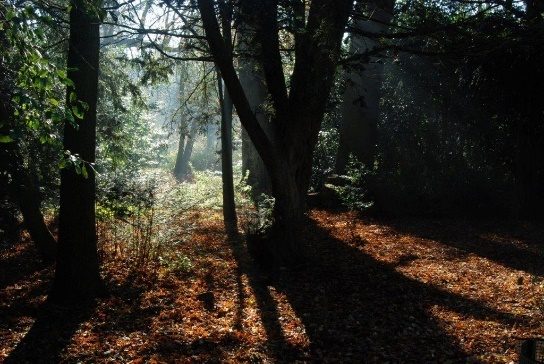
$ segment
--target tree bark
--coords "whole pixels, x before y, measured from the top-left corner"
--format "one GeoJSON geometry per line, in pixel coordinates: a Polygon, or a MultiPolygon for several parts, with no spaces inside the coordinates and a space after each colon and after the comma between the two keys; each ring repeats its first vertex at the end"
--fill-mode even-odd
{"type": "Polygon", "coordinates": [[[99,261],[97,251],[97,239],[95,221],[95,171],[87,164],[95,162],[97,93],[99,58],[99,23],[98,10],[101,4],[93,3],[94,7],[82,0],[72,0],[70,14],[70,32],[67,64],[68,76],[75,86],[67,88],[67,108],[74,110],[73,92],[79,100],[87,104],[87,108],[81,120],[77,119],[77,115],[72,111],[77,127],[69,121],[65,121],[64,134],[64,150],[73,155],[78,155],[86,166],[87,176],[77,172],[73,165],[69,165],[61,170],[59,226],[59,244],[55,277],[51,295],[52,300],[62,303],[72,303],[89,300],[102,292],[103,286],[99,271],[99,261]]]}
{"type": "MultiPolygon", "coordinates": [[[[223,211],[225,230],[230,237],[236,236],[238,232],[236,211],[235,207],[232,158],[232,124],[233,104],[228,91],[223,88],[223,82],[219,70],[217,73],[218,91],[221,110],[221,151],[222,173],[223,211]]],[[[223,36],[226,45],[232,44],[232,35],[231,30],[232,14],[233,10],[231,6],[222,0],[220,6],[223,36]]],[[[227,50],[231,53],[231,47],[227,46],[227,50]]]]}
{"type": "Polygon", "coordinates": [[[223,208],[223,213],[225,229],[229,236],[236,236],[238,232],[237,223],[237,218],[235,206],[233,177],[232,156],[232,119],[233,105],[227,90],[223,90],[222,81],[218,73],[218,85],[221,109],[221,151],[222,173],[223,208]]]}

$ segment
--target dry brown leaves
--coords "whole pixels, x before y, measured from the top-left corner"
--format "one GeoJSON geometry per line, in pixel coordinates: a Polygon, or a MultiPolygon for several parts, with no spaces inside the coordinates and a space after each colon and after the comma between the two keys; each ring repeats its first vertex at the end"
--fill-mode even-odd
{"type": "Polygon", "coordinates": [[[0,252],[0,362],[130,362],[134,363],[261,362],[476,363],[509,363],[517,360],[517,346],[520,338],[542,335],[543,266],[540,252],[542,228],[535,226],[506,225],[495,223],[471,223],[455,220],[410,220],[376,221],[359,217],[353,213],[336,213],[314,210],[306,230],[307,264],[294,270],[263,272],[253,266],[242,244],[228,242],[222,231],[221,215],[202,211],[191,218],[198,219],[198,227],[189,241],[179,246],[180,252],[191,259],[194,269],[189,273],[173,273],[161,267],[155,274],[135,275],[117,258],[104,261],[104,274],[110,285],[110,296],[98,300],[96,306],[86,310],[69,310],[44,304],[52,270],[36,265],[36,255],[28,241],[0,252]]]}

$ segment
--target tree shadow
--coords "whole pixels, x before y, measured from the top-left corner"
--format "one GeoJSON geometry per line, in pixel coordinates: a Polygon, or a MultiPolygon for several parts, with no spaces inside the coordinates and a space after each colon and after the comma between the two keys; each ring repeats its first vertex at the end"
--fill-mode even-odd
{"type": "Polygon", "coordinates": [[[190,342],[184,342],[182,339],[178,340],[174,337],[168,336],[164,336],[158,339],[152,349],[143,350],[142,354],[166,362],[172,362],[175,357],[181,362],[195,362],[218,363],[222,362],[226,352],[236,348],[240,343],[235,337],[227,335],[217,340],[205,339],[200,339],[190,342]],[[189,358],[185,361],[180,359],[180,354],[189,358]]]}
{"type": "Polygon", "coordinates": [[[0,305],[0,327],[5,326],[3,325],[9,326],[11,322],[16,322],[21,317],[37,317],[40,310],[40,305],[36,303],[36,299],[48,293],[50,286],[47,280],[42,279],[43,275],[39,278],[37,277],[38,282],[29,287],[25,287],[16,293],[7,297],[6,302],[0,305]]]}
{"type": "Polygon", "coordinates": [[[153,316],[160,312],[160,307],[152,306],[142,307],[142,297],[147,288],[134,278],[128,277],[124,283],[114,288],[110,287],[109,294],[116,299],[114,305],[109,305],[102,307],[101,311],[104,315],[104,318],[94,325],[93,330],[101,334],[114,333],[122,333],[126,335],[139,331],[146,332],[150,330],[150,324],[153,316]]]}
{"type": "MultiPolygon", "coordinates": [[[[60,306],[47,301],[37,307],[29,302],[34,296],[46,294],[49,289],[50,283],[44,279],[41,284],[12,302],[9,307],[0,308],[0,317],[20,317],[25,315],[36,318],[30,329],[5,360],[5,363],[53,363],[66,360],[63,353],[82,323],[92,318],[100,301],[92,301],[76,306],[60,306]]],[[[110,289],[110,294],[116,298],[114,305],[104,304],[100,310],[102,314],[101,320],[95,320],[92,330],[102,335],[111,333],[127,335],[132,332],[149,330],[150,321],[152,316],[157,313],[159,309],[154,307],[141,308],[141,298],[145,288],[129,278],[122,284],[110,289]]]]}
{"type": "MultiPolygon", "coordinates": [[[[23,280],[38,271],[49,266],[42,262],[34,246],[29,242],[18,247],[18,249],[4,258],[0,258],[0,290],[5,289],[5,288],[23,280]]],[[[11,247],[10,249],[15,249],[15,247],[11,247]]],[[[8,250],[7,248],[4,253],[8,250]]]]}
{"type": "Polygon", "coordinates": [[[258,271],[243,261],[242,253],[235,250],[235,256],[243,270],[247,274],[262,313],[262,320],[269,338],[277,347],[274,351],[277,361],[289,361],[300,359],[315,361],[382,363],[387,362],[419,363],[438,362],[465,362],[468,354],[464,352],[455,338],[448,334],[446,324],[433,316],[431,309],[437,305],[464,317],[497,322],[504,325],[523,324],[527,322],[526,318],[497,311],[478,302],[411,279],[396,271],[395,266],[379,262],[359,249],[331,236],[327,230],[310,220],[304,228],[307,263],[295,271],[283,270],[273,279],[275,288],[285,294],[296,315],[302,322],[310,343],[309,353],[302,354],[290,347],[279,323],[276,305],[258,271]]]}
{"type": "Polygon", "coordinates": [[[542,237],[544,230],[535,226],[525,227],[521,226],[517,223],[511,223],[507,224],[494,222],[464,222],[445,220],[394,221],[384,223],[400,234],[407,234],[417,237],[432,240],[458,250],[457,255],[474,254],[510,268],[526,272],[533,275],[544,276],[544,241],[542,237]]]}
{"type": "Polygon", "coordinates": [[[36,320],[28,332],[9,355],[5,360],[5,364],[14,363],[51,363],[60,362],[62,353],[79,327],[81,323],[89,319],[94,311],[94,304],[90,304],[76,308],[65,308],[46,302],[39,309],[36,320]]]}
{"type": "Polygon", "coordinates": [[[238,298],[238,308],[234,326],[239,329],[242,325],[244,302],[246,298],[243,289],[242,275],[246,274],[249,285],[254,295],[260,313],[261,319],[267,338],[267,349],[276,360],[284,362],[293,361],[302,356],[301,351],[292,345],[286,340],[279,318],[280,316],[276,302],[270,293],[269,286],[272,282],[272,278],[271,273],[261,269],[254,264],[250,258],[245,245],[239,237],[228,240],[232,252],[237,264],[237,269],[236,276],[238,290],[237,294],[238,298]]]}

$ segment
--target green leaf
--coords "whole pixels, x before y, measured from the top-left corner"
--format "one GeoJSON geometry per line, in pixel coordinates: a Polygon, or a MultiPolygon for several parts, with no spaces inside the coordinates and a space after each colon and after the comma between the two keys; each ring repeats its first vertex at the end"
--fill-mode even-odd
{"type": "Polygon", "coordinates": [[[13,9],[9,9],[6,14],[5,17],[6,21],[8,21],[8,22],[12,20],[16,15],[14,10],[13,9]]]}
{"type": "Polygon", "coordinates": [[[88,172],[84,164],[82,164],[81,167],[81,172],[82,176],[86,179],[88,178],[88,172]]]}
{"type": "Polygon", "coordinates": [[[49,98],[49,102],[52,106],[57,107],[58,107],[60,103],[59,100],[58,100],[54,98],[49,98]]]}
{"type": "Polygon", "coordinates": [[[74,116],[79,119],[83,119],[84,115],[84,113],[82,109],[81,111],[77,105],[72,105],[72,107],[71,109],[74,116]]]}
{"type": "Polygon", "coordinates": [[[0,143],[9,143],[15,141],[10,137],[12,136],[6,135],[0,135],[0,143]]]}

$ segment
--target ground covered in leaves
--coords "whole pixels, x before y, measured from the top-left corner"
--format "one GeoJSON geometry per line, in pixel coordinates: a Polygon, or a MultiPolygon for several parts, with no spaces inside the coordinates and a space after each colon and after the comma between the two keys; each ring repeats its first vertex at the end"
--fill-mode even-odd
{"type": "Polygon", "coordinates": [[[26,242],[0,249],[0,363],[71,362],[159,363],[180,362],[327,362],[404,363],[516,363],[519,339],[543,335],[544,266],[542,262],[544,228],[531,224],[418,219],[380,220],[361,218],[353,213],[336,213],[314,210],[305,229],[307,261],[301,268],[271,274],[255,268],[242,243],[226,241],[219,214],[195,213],[196,229],[178,247],[180,256],[188,258],[179,270],[161,268],[145,273],[131,271],[122,259],[107,255],[104,261],[104,275],[111,293],[90,307],[68,308],[49,305],[45,297],[52,278],[52,268],[40,266],[32,246],[26,242]]]}

